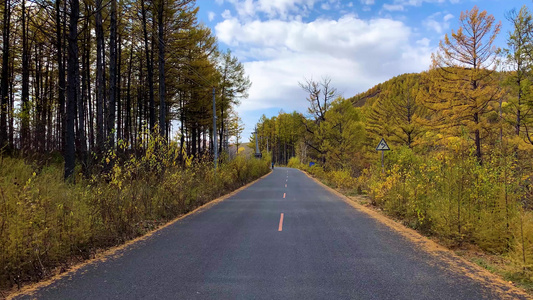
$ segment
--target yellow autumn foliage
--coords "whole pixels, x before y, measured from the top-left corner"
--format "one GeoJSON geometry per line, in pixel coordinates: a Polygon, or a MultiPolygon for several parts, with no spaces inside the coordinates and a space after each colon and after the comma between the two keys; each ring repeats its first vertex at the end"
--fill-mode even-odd
{"type": "Polygon", "coordinates": [[[0,289],[46,277],[55,268],[66,265],[68,261],[87,259],[93,256],[98,249],[116,245],[142,234],[170,220],[243,185],[267,173],[270,165],[270,158],[267,154],[263,159],[248,159],[239,155],[235,160],[221,163],[215,176],[212,161],[202,160],[185,157],[184,167],[177,163],[179,148],[175,143],[167,144],[158,138],[147,141],[146,152],[141,156],[120,154],[111,150],[101,161],[111,165],[109,171],[87,179],[77,173],[76,184],[64,183],[61,164],[35,167],[21,159],[0,155],[0,267],[0,289]]]}

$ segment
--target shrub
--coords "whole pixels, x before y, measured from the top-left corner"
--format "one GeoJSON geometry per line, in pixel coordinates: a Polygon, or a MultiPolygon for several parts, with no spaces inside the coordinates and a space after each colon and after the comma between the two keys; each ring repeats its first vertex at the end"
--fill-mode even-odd
{"type": "Polygon", "coordinates": [[[213,199],[269,172],[270,160],[268,155],[262,159],[249,159],[239,156],[234,160],[221,163],[215,175],[211,161],[185,157],[183,165],[178,162],[178,147],[172,144],[168,145],[157,139],[151,139],[143,156],[130,155],[121,157],[114,152],[108,153],[102,160],[109,170],[86,180],[77,175],[77,184],[68,184],[63,182],[63,171],[61,165],[49,165],[39,169],[20,159],[0,155],[0,267],[0,288],[8,288],[14,284],[19,285],[24,282],[38,280],[49,275],[53,268],[66,264],[71,258],[86,259],[92,256],[97,249],[116,245],[146,232],[167,221],[191,210],[213,199]]]}
{"type": "Polygon", "coordinates": [[[300,161],[299,157],[291,157],[288,162],[287,166],[291,168],[295,168],[302,169],[304,168],[304,164],[300,161]]]}
{"type": "Polygon", "coordinates": [[[381,207],[389,214],[401,219],[410,226],[429,234],[437,235],[452,245],[457,245],[464,242],[473,243],[485,250],[494,253],[505,254],[514,247],[513,225],[517,220],[520,198],[524,196],[524,188],[519,181],[520,175],[515,167],[515,162],[498,155],[487,155],[483,165],[479,164],[475,156],[461,151],[453,151],[430,156],[415,155],[410,149],[405,148],[392,152],[387,158],[387,173],[382,175],[380,168],[376,166],[364,173],[362,180],[375,205],[381,207]]]}

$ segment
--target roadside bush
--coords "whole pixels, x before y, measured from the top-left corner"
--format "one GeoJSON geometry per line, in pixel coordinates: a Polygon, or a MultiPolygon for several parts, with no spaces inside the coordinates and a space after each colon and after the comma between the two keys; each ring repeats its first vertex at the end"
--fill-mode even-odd
{"type": "Polygon", "coordinates": [[[453,153],[441,153],[434,157],[417,157],[408,149],[400,149],[388,157],[387,170],[386,174],[380,174],[379,168],[375,167],[365,174],[368,194],[373,198],[375,204],[382,207],[390,214],[403,219],[414,228],[423,227],[430,232],[444,237],[457,244],[464,241],[477,243],[485,249],[501,253],[508,246],[507,241],[500,236],[509,236],[509,232],[500,228],[502,223],[506,229],[516,205],[515,196],[511,191],[516,186],[516,182],[503,180],[503,172],[511,172],[511,167],[495,159],[480,165],[473,155],[457,155],[453,153]],[[481,224],[493,224],[488,226],[481,224]]]}
{"type": "Polygon", "coordinates": [[[357,186],[357,178],[352,177],[348,171],[342,170],[333,170],[335,171],[328,172],[327,175],[328,182],[333,186],[344,190],[348,190],[352,189],[357,186]]]}
{"type": "Polygon", "coordinates": [[[415,155],[409,148],[402,148],[392,152],[387,158],[386,173],[382,175],[381,166],[374,166],[364,173],[361,179],[374,204],[382,208],[388,214],[404,221],[404,223],[427,234],[438,236],[451,246],[466,243],[476,244],[482,249],[491,253],[510,254],[517,263],[527,268],[532,263],[533,251],[530,240],[526,235],[533,226],[532,220],[529,216],[529,212],[520,214],[521,201],[527,194],[515,161],[507,156],[495,154],[487,154],[483,164],[478,163],[477,158],[463,149],[455,149],[451,147],[452,151],[438,153],[432,156],[415,155]]]}
{"type": "Polygon", "coordinates": [[[112,151],[101,160],[109,166],[109,171],[88,179],[78,175],[76,184],[68,184],[63,181],[63,171],[61,165],[51,165],[40,168],[33,167],[22,159],[0,156],[0,267],[0,289],[47,277],[57,267],[66,268],[70,262],[90,258],[98,249],[113,246],[140,235],[219,196],[237,188],[269,172],[270,157],[259,159],[246,159],[240,156],[233,160],[220,164],[215,176],[212,162],[185,157],[183,165],[178,162],[178,147],[172,144],[168,145],[159,140],[151,140],[143,156],[132,155],[121,158],[112,151]]]}
{"type": "Polygon", "coordinates": [[[291,157],[288,162],[287,166],[291,168],[303,169],[306,166],[300,161],[299,157],[291,157]]]}
{"type": "Polygon", "coordinates": [[[346,170],[339,170],[325,171],[323,167],[318,165],[314,165],[310,167],[305,165],[300,162],[299,158],[294,157],[289,160],[288,166],[293,168],[297,168],[305,171],[315,177],[326,183],[327,185],[344,190],[345,191],[354,192],[359,194],[362,192],[361,185],[361,181],[357,178],[352,176],[350,171],[346,170]]]}

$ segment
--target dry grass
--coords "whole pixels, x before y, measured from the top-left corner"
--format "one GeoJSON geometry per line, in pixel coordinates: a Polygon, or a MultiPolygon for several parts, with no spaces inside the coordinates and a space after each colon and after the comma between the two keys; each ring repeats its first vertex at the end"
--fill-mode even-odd
{"type": "Polygon", "coordinates": [[[67,269],[72,265],[95,257],[104,249],[118,245],[142,235],[161,225],[245,184],[269,172],[269,157],[259,160],[242,157],[220,164],[215,176],[211,162],[204,162],[187,159],[185,167],[175,163],[175,148],[158,145],[140,157],[132,156],[120,158],[112,154],[110,159],[115,163],[109,171],[85,180],[80,174],[75,185],[63,182],[61,165],[34,166],[22,159],[0,156],[0,266],[0,290],[19,288],[26,284],[47,278],[67,269]]]}

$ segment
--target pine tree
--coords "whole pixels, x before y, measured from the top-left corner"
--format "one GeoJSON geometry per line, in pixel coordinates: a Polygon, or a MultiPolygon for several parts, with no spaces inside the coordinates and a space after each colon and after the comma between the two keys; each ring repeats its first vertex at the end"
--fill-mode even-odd
{"type": "MultiPolygon", "coordinates": [[[[247,92],[251,85],[249,78],[245,74],[244,66],[240,63],[236,57],[232,56],[231,51],[229,50],[222,54],[218,67],[218,71],[221,77],[219,87],[221,91],[221,98],[218,104],[220,112],[220,122],[219,133],[220,141],[222,141],[227,128],[227,120],[229,116],[229,110],[232,106],[240,104],[240,98],[247,98],[248,94],[247,92]]],[[[222,153],[222,143],[219,144],[219,153],[222,153]]]]}
{"type": "Polygon", "coordinates": [[[516,136],[520,136],[524,127],[525,130],[524,135],[529,142],[533,144],[531,136],[529,132],[533,115],[531,113],[531,108],[533,108],[533,99],[530,91],[531,81],[529,77],[531,71],[533,59],[530,52],[533,46],[530,36],[530,34],[533,29],[533,18],[526,6],[523,6],[518,13],[514,10],[510,11],[507,17],[513,26],[513,31],[509,32],[507,40],[508,49],[503,50],[507,64],[512,69],[509,75],[506,79],[505,85],[510,88],[510,98],[508,102],[508,106],[515,118],[511,122],[514,126],[516,136]]]}
{"type": "Polygon", "coordinates": [[[8,105],[9,95],[8,91],[9,75],[10,39],[11,7],[11,0],[4,1],[3,14],[3,28],[2,39],[3,43],[2,60],[2,67],[0,79],[0,149],[6,147],[9,141],[8,136],[8,126],[7,122],[8,112],[8,105]]]}
{"type": "Polygon", "coordinates": [[[438,52],[432,55],[432,63],[430,75],[431,85],[429,97],[424,97],[427,107],[434,112],[433,121],[448,134],[455,135],[460,134],[458,128],[463,128],[473,135],[478,162],[482,162],[482,141],[484,132],[490,127],[485,116],[491,109],[490,103],[500,98],[501,92],[495,81],[496,55],[497,49],[493,48],[493,43],[500,30],[501,23],[495,23],[494,17],[485,11],[480,12],[476,6],[471,11],[462,12],[460,18],[461,27],[455,33],[452,29],[451,35],[446,34],[444,40],[440,42],[438,52]]]}
{"type": "Polygon", "coordinates": [[[331,169],[350,169],[354,164],[353,158],[356,158],[358,153],[362,150],[362,146],[365,139],[364,125],[361,121],[360,114],[350,101],[342,98],[339,98],[332,102],[325,115],[326,121],[322,122],[319,127],[318,134],[322,143],[320,147],[326,158],[326,166],[331,169]]]}
{"type": "Polygon", "coordinates": [[[78,31],[77,29],[79,17],[79,0],[69,0],[70,4],[68,46],[68,72],[67,81],[68,85],[67,94],[66,139],[65,152],[64,156],[65,162],[65,169],[64,176],[66,180],[72,178],[75,166],[75,143],[74,139],[75,131],[76,106],[77,98],[77,89],[79,82],[79,70],[78,47],[78,31]]]}
{"type": "Polygon", "coordinates": [[[383,137],[386,138],[388,143],[399,145],[405,145],[412,149],[416,139],[424,132],[423,127],[417,122],[418,118],[424,117],[424,110],[419,97],[421,78],[420,74],[403,74],[392,79],[387,82],[380,85],[380,91],[375,99],[371,102],[371,109],[368,110],[366,118],[368,131],[372,134],[372,142],[383,137]]]}

